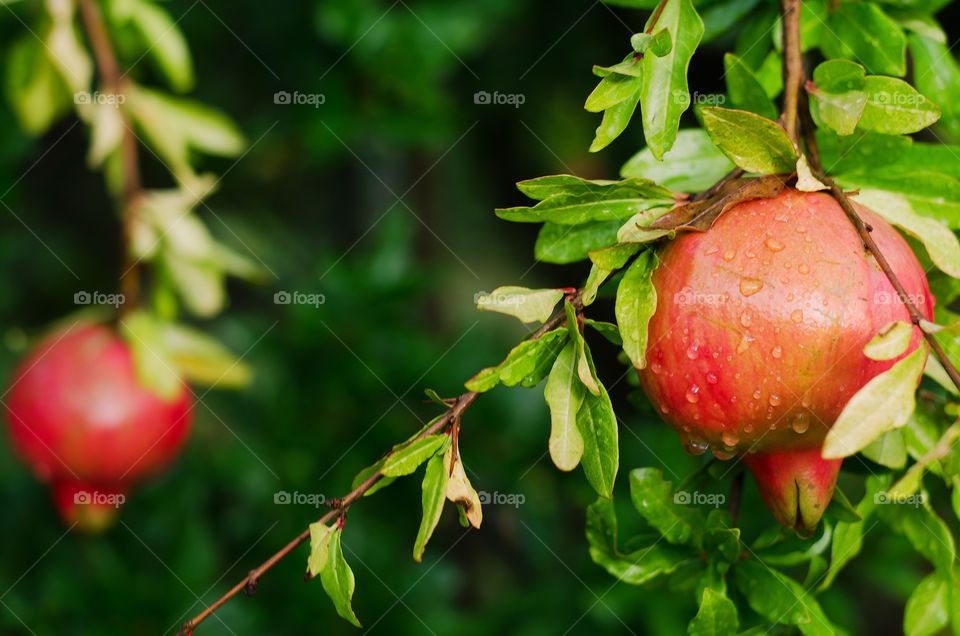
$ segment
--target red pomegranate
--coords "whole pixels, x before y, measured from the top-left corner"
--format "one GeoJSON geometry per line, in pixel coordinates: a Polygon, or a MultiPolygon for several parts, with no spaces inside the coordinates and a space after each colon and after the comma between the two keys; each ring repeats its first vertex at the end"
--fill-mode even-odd
{"type": "MultiPolygon", "coordinates": [[[[653,278],[659,306],[649,324],[646,368],[638,372],[645,392],[691,453],[710,451],[723,460],[739,455],[753,474],[762,495],[778,521],[786,526],[812,531],[832,497],[841,460],[823,460],[820,453],[823,439],[850,398],[869,380],[892,366],[897,360],[876,361],[864,356],[863,347],[890,321],[910,321],[908,311],[834,199],[825,194],[786,189],[776,198],[744,202],[728,210],[706,233],[687,233],[666,245],[653,278]]],[[[902,237],[884,220],[865,208],[857,209],[872,229],[872,236],[919,309],[930,319],[934,304],[923,269],[902,237]]],[[[906,354],[921,346],[922,336],[916,329],[906,354]]]]}
{"type": "Polygon", "coordinates": [[[190,431],[192,403],[186,385],[171,399],[166,401],[138,382],[129,346],[112,330],[102,325],[85,323],[51,333],[20,364],[13,377],[7,403],[7,419],[14,446],[39,479],[50,482],[57,507],[67,523],[77,522],[86,529],[98,529],[111,521],[133,483],[164,468],[178,453],[190,431]]]}

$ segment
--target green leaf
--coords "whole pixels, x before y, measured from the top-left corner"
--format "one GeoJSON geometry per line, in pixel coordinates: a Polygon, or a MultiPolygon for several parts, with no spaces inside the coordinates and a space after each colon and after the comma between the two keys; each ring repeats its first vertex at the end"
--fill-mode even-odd
{"type": "Polygon", "coordinates": [[[318,521],[309,525],[310,537],[310,547],[311,551],[308,560],[308,572],[311,578],[315,576],[321,572],[325,566],[328,560],[328,551],[333,531],[333,528],[318,521]]]}
{"type": "MultiPolygon", "coordinates": [[[[860,189],[882,190],[901,195],[908,201],[914,213],[937,220],[952,229],[960,229],[960,181],[944,175],[931,172],[915,172],[904,175],[893,174],[888,175],[879,170],[868,173],[852,174],[838,174],[836,179],[846,187],[850,186],[860,189]]],[[[883,209],[876,211],[883,216],[883,209]]]]}
{"type": "MultiPolygon", "coordinates": [[[[621,62],[611,66],[605,67],[594,65],[593,70],[594,74],[601,77],[604,77],[612,73],[616,73],[627,76],[638,77],[642,77],[642,64],[640,56],[629,52],[621,62]]],[[[649,39],[652,44],[653,38],[650,34],[649,39]]],[[[643,36],[648,34],[639,34],[643,36]]]]}
{"type": "MultiPolygon", "coordinates": [[[[640,95],[644,134],[648,145],[656,158],[661,159],[672,146],[677,134],[680,117],[689,105],[687,70],[691,58],[701,39],[704,30],[703,23],[690,0],[663,0],[662,10],[656,27],[668,29],[673,39],[673,47],[666,56],[645,55],[643,59],[643,79],[640,95]]],[[[652,21],[652,15],[645,28],[649,31],[652,21]]]]}
{"type": "Polygon", "coordinates": [[[641,92],[638,90],[625,100],[610,107],[605,110],[600,124],[596,130],[594,138],[588,150],[590,152],[598,152],[610,144],[623,132],[630,121],[641,97],[641,92]]]}
{"type": "Polygon", "coordinates": [[[469,391],[483,392],[488,391],[501,381],[509,387],[518,383],[525,387],[533,387],[540,383],[547,375],[553,362],[567,338],[568,332],[565,326],[545,333],[540,338],[523,341],[511,350],[506,359],[498,366],[484,369],[464,384],[469,391]]]}
{"type": "MultiPolygon", "coordinates": [[[[828,174],[859,174],[865,171],[870,174],[877,172],[876,168],[883,167],[887,172],[889,167],[906,156],[914,141],[908,137],[882,134],[857,129],[852,135],[841,137],[826,129],[818,128],[816,135],[822,162],[828,174]]],[[[916,172],[913,168],[908,172],[916,172]]]]}
{"type": "Polygon", "coordinates": [[[338,615],[357,627],[361,626],[352,608],[351,603],[355,585],[354,574],[346,562],[342,552],[341,537],[342,529],[337,527],[330,533],[327,561],[320,573],[321,580],[324,590],[333,602],[338,615]]]}
{"type": "Polygon", "coordinates": [[[642,80],[639,76],[626,75],[613,73],[602,78],[598,85],[586,100],[584,107],[588,112],[601,112],[634,96],[640,88],[642,80]]]}
{"type": "Polygon", "coordinates": [[[715,107],[706,107],[702,112],[705,127],[713,143],[737,165],[747,171],[765,174],[794,172],[797,156],[792,143],[784,130],[773,121],[745,111],[732,110],[715,107]]]}
{"type": "Polygon", "coordinates": [[[823,62],[816,67],[813,74],[813,81],[821,89],[834,93],[840,93],[863,90],[866,82],[866,71],[862,66],[849,60],[836,59],[823,62]]]}
{"type": "Polygon", "coordinates": [[[876,336],[863,347],[864,355],[873,360],[890,360],[901,356],[908,348],[913,332],[913,324],[902,321],[894,321],[884,326],[876,336]]]}
{"type": "Polygon", "coordinates": [[[515,286],[504,286],[496,289],[489,294],[480,294],[477,298],[477,308],[482,311],[491,311],[511,315],[526,323],[533,322],[544,322],[550,318],[556,305],[565,296],[562,289],[531,289],[515,286]]]}
{"type": "Polygon", "coordinates": [[[447,434],[439,434],[435,435],[429,435],[413,442],[388,456],[379,472],[388,477],[397,477],[411,474],[423,463],[435,455],[448,439],[447,434]]]}
{"type": "Polygon", "coordinates": [[[29,34],[14,42],[7,53],[4,80],[5,93],[22,128],[30,135],[38,136],[44,132],[67,111],[70,105],[70,96],[67,88],[50,59],[41,41],[35,35],[29,34]]]}
{"type": "Polygon", "coordinates": [[[127,106],[135,122],[141,130],[148,145],[153,149],[179,179],[188,181],[193,173],[190,163],[189,153],[191,149],[208,154],[220,156],[237,156],[246,148],[246,140],[232,121],[221,112],[199,103],[182,98],[176,98],[139,86],[131,86],[126,93],[127,106]]]}
{"type": "Polygon", "coordinates": [[[880,492],[875,498],[878,504],[876,510],[883,520],[896,532],[904,535],[914,548],[941,572],[949,573],[956,557],[955,544],[951,531],[944,521],[930,508],[929,497],[925,492],[903,499],[894,499],[888,493],[880,492]]]}
{"type": "Polygon", "coordinates": [[[655,539],[648,545],[637,547],[628,553],[621,553],[617,547],[617,523],[613,501],[601,497],[587,508],[586,536],[588,540],[591,559],[614,577],[628,584],[639,585],[662,575],[670,574],[686,563],[699,557],[691,548],[674,546],[655,539]]]}
{"type": "Polygon", "coordinates": [[[854,59],[864,64],[870,72],[888,75],[903,76],[906,72],[906,39],[901,27],[874,3],[867,2],[843,3],[831,12],[825,28],[821,36],[821,47],[826,58],[843,58],[854,59]]]}
{"type": "Polygon", "coordinates": [[[869,477],[866,482],[866,491],[863,498],[856,507],[856,512],[864,519],[852,522],[840,521],[836,525],[831,546],[831,563],[826,575],[818,589],[822,591],[829,587],[842,568],[860,552],[862,545],[865,529],[871,529],[873,525],[867,525],[866,520],[876,505],[875,500],[876,494],[889,486],[890,480],[888,476],[880,477],[869,477]]]}
{"type": "Polygon", "coordinates": [[[465,383],[465,388],[470,391],[481,393],[485,392],[493,388],[500,382],[499,367],[489,367],[482,370],[465,383]]]}
{"type": "Polygon", "coordinates": [[[725,81],[732,104],[735,108],[751,112],[770,119],[777,119],[778,111],[751,69],[738,57],[730,52],[724,56],[725,81]]]}
{"type": "MultiPolygon", "coordinates": [[[[813,115],[818,120],[841,135],[849,135],[853,133],[861,118],[869,97],[865,90],[849,90],[845,92],[834,92],[817,86],[806,88],[813,98],[811,102],[813,115]]],[[[856,66],[862,71],[862,67],[856,66]]]]}
{"type": "Polygon", "coordinates": [[[906,603],[904,617],[904,633],[908,636],[928,636],[938,633],[948,626],[949,619],[950,583],[944,575],[937,573],[932,573],[923,579],[913,591],[906,603]]]}
{"type": "Polygon", "coordinates": [[[862,449],[886,431],[901,427],[905,424],[914,408],[915,400],[914,395],[923,367],[927,352],[925,345],[921,345],[912,353],[898,362],[888,370],[874,377],[850,399],[824,440],[822,454],[825,459],[834,459],[849,456],[862,449]]]}
{"type": "Polygon", "coordinates": [[[442,455],[435,455],[428,461],[422,485],[422,519],[415,542],[413,552],[413,557],[417,562],[421,562],[426,545],[433,533],[439,521],[446,498],[447,478],[442,455]]]}
{"type": "Polygon", "coordinates": [[[173,364],[183,377],[197,384],[229,388],[239,388],[249,385],[253,374],[251,367],[236,356],[210,335],[182,324],[159,322],[160,336],[164,348],[168,353],[173,364]]]}
{"type": "Polygon", "coordinates": [[[550,222],[565,225],[576,225],[593,221],[608,221],[628,218],[639,212],[672,202],[674,195],[668,190],[647,179],[630,178],[621,181],[576,183],[565,186],[555,181],[523,188],[526,193],[534,192],[537,198],[542,196],[544,200],[532,207],[519,207],[496,210],[497,217],[514,222],[550,222]]]}
{"type": "Polygon", "coordinates": [[[919,239],[924,245],[931,260],[941,271],[956,278],[960,278],[960,243],[954,233],[940,221],[916,214],[908,198],[900,194],[881,190],[862,189],[856,198],[857,202],[869,208],[888,221],[919,239]]]}
{"type": "Polygon", "coordinates": [[[679,131],[673,147],[663,155],[662,160],[657,159],[650,148],[645,148],[630,158],[621,170],[622,177],[643,177],[649,179],[675,191],[686,192],[697,192],[707,189],[720,179],[734,167],[727,157],[717,149],[703,129],[694,128],[679,131]]]}
{"type": "Polygon", "coordinates": [[[925,128],[940,119],[940,109],[906,82],[897,78],[880,76],[867,76],[864,90],[869,94],[858,125],[865,130],[870,130],[886,134],[906,134],[916,132],[925,128]]]}
{"type": "Polygon", "coordinates": [[[703,590],[703,600],[696,615],[689,624],[687,632],[689,636],[725,636],[736,634],[739,626],[739,621],[735,605],[730,599],[708,587],[703,590]]]}
{"type": "MultiPolygon", "coordinates": [[[[352,482],[351,489],[355,489],[375,473],[381,470],[387,458],[382,458],[373,464],[362,469],[354,478],[352,482]]],[[[395,481],[395,478],[389,477],[382,477],[364,493],[364,497],[370,496],[381,489],[386,487],[395,481]]]]}
{"type": "Polygon", "coordinates": [[[917,90],[939,107],[942,112],[940,126],[952,140],[960,140],[960,66],[944,42],[939,42],[920,35],[909,34],[908,41],[914,67],[913,78],[917,90]]]}
{"type": "Polygon", "coordinates": [[[571,303],[568,300],[565,304],[565,309],[567,320],[567,327],[569,331],[571,340],[575,343],[576,348],[578,376],[585,387],[594,395],[600,395],[601,391],[596,373],[592,365],[592,360],[589,349],[582,334],[575,311],[571,303]]]}
{"type": "Polygon", "coordinates": [[[182,380],[164,343],[161,325],[157,319],[143,311],[134,311],[120,320],[120,332],[130,348],[138,382],[152,391],[164,400],[171,401],[182,395],[185,388],[182,380]]]}
{"type": "Polygon", "coordinates": [[[583,401],[585,391],[576,371],[577,348],[575,342],[569,341],[556,359],[545,386],[544,394],[551,413],[551,429],[549,439],[549,451],[552,460],[559,470],[570,471],[579,464],[584,448],[584,442],[576,423],[577,414],[583,401]]]}
{"type": "Polygon", "coordinates": [[[589,251],[607,247],[616,243],[618,230],[621,225],[619,220],[610,221],[590,222],[574,226],[551,223],[545,223],[538,234],[534,250],[536,259],[543,262],[559,264],[565,264],[586,259],[589,251]]]}
{"type": "Polygon", "coordinates": [[[642,369],[646,367],[645,353],[647,342],[647,325],[657,308],[657,295],[652,282],[652,275],[658,264],[658,260],[655,254],[648,250],[639,255],[626,272],[618,287],[615,306],[615,313],[623,344],[624,351],[630,359],[635,369],[642,369]]]}
{"type": "Polygon", "coordinates": [[[881,465],[894,469],[901,469],[906,465],[907,457],[903,435],[901,430],[892,430],[882,435],[862,450],[862,454],[869,459],[881,465]]]}
{"type": "Polygon", "coordinates": [[[639,251],[641,247],[638,243],[623,243],[599,250],[595,250],[589,253],[590,260],[601,269],[612,271],[624,267],[631,257],[639,251]]]}
{"type": "Polygon", "coordinates": [[[186,40],[182,32],[166,11],[155,4],[141,0],[130,0],[122,3],[113,3],[127,8],[128,16],[132,23],[141,33],[148,52],[156,62],[158,67],[173,89],[179,92],[185,92],[191,89],[194,83],[193,64],[186,40]]]}
{"type": "Polygon", "coordinates": [[[619,329],[616,324],[588,319],[584,319],[584,324],[590,326],[598,332],[612,344],[616,346],[622,346],[622,339],[619,333],[619,329]]]}
{"type": "Polygon", "coordinates": [[[698,509],[688,507],[678,502],[684,499],[681,492],[674,493],[671,482],[664,481],[662,470],[650,467],[634,469],[630,473],[630,483],[631,499],[635,508],[648,523],[659,531],[668,542],[676,544],[684,544],[691,543],[697,546],[701,545],[705,522],[704,514],[698,509]]]}
{"type": "Polygon", "coordinates": [[[584,448],[581,463],[588,481],[597,493],[603,497],[611,498],[619,462],[618,435],[618,423],[609,397],[603,385],[599,383],[600,395],[595,395],[588,391],[584,393],[584,397],[576,416],[576,424],[584,443],[584,448]]]}
{"type": "Polygon", "coordinates": [[[720,2],[711,4],[703,9],[701,14],[704,27],[704,31],[702,39],[703,43],[709,42],[728,32],[736,25],[740,24],[745,17],[757,6],[760,0],[723,0],[720,2]]]}
{"type": "Polygon", "coordinates": [[[747,600],[751,608],[767,620],[775,624],[795,625],[802,633],[808,636],[814,635],[835,636],[837,630],[825,615],[814,597],[794,580],[754,560],[747,560],[740,563],[733,569],[734,581],[747,600]]]}

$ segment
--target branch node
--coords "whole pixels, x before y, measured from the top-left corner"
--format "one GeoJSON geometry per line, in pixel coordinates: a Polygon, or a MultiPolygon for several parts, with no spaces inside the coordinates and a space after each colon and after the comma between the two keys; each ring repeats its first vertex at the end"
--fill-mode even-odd
{"type": "Polygon", "coordinates": [[[252,596],[256,593],[257,589],[257,585],[258,581],[256,577],[256,571],[254,570],[249,573],[245,588],[245,592],[247,596],[252,596]]]}

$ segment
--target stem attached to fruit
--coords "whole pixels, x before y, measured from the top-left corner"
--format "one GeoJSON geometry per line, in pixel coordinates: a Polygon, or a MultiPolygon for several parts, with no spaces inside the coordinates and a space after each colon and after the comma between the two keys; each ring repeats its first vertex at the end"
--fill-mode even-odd
{"type": "MultiPolygon", "coordinates": [[[[785,71],[784,84],[785,88],[784,123],[789,133],[798,115],[806,149],[808,162],[812,172],[828,188],[830,193],[844,211],[854,226],[865,248],[875,259],[878,265],[888,279],[908,311],[912,322],[918,328],[926,318],[918,309],[872,237],[872,229],[862,219],[850,199],[840,186],[824,172],[815,135],[815,124],[810,113],[808,99],[804,91],[799,89],[804,83],[800,37],[799,0],[782,0],[784,23],[784,47],[785,71]],[[793,91],[789,88],[797,86],[798,90],[793,91]]],[[[921,333],[955,385],[960,391],[960,374],[948,358],[933,334],[921,329],[921,333]]]]}
{"type": "MultiPolygon", "coordinates": [[[[139,272],[138,261],[133,257],[131,249],[136,211],[141,197],[141,186],[137,144],[128,113],[123,102],[118,101],[116,105],[124,127],[120,148],[123,168],[123,186],[119,203],[122,227],[121,231],[122,269],[120,277],[120,291],[124,297],[123,311],[128,312],[135,308],[139,289],[139,272]]],[[[95,0],[79,0],[78,5],[84,27],[90,40],[103,90],[110,93],[122,94],[128,85],[118,65],[115,53],[105,26],[100,8],[95,0]]]]}
{"type": "Polygon", "coordinates": [[[800,146],[797,130],[798,101],[804,82],[804,75],[800,37],[801,0],[781,0],[781,4],[783,20],[783,73],[784,95],[783,126],[794,145],[798,150],[800,146]]]}
{"type": "MultiPolygon", "coordinates": [[[[182,626],[178,636],[190,635],[194,629],[228,600],[246,589],[249,596],[254,592],[260,576],[311,537],[309,527],[258,567],[250,571],[248,575],[202,612],[182,626]]],[[[417,439],[439,433],[454,424],[459,425],[462,415],[479,396],[479,392],[469,391],[455,398],[443,416],[419,435],[417,439]]],[[[363,496],[372,487],[384,477],[378,470],[343,498],[336,500],[336,505],[317,521],[326,524],[336,518],[343,518],[350,506],[363,496]]],[[[566,321],[566,313],[561,309],[530,336],[529,340],[537,340],[546,333],[563,325],[566,321]]],[[[575,291],[570,300],[578,315],[583,307],[582,288],[575,291]]]]}

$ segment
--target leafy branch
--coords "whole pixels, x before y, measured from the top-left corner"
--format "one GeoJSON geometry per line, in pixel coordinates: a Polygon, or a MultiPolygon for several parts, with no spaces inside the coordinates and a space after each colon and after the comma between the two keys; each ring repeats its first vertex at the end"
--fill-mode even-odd
{"type": "MultiPolygon", "coordinates": [[[[311,538],[311,528],[309,527],[266,560],[199,614],[182,625],[179,635],[188,636],[201,623],[226,602],[244,590],[249,596],[254,594],[260,577],[299,546],[311,538]]],[[[462,415],[482,393],[478,391],[469,391],[449,400],[449,408],[438,418],[412,438],[412,442],[447,431],[451,435],[457,435],[462,415]]],[[[345,496],[331,501],[331,510],[312,525],[321,524],[325,525],[337,519],[341,528],[349,508],[385,477],[382,468],[376,470],[345,496]]],[[[562,308],[540,326],[525,342],[537,341],[549,332],[567,323],[567,314],[562,308]]],[[[568,295],[569,302],[578,314],[583,309],[582,288],[568,295]]],[[[385,454],[381,461],[387,460],[400,451],[385,454]]]]}

